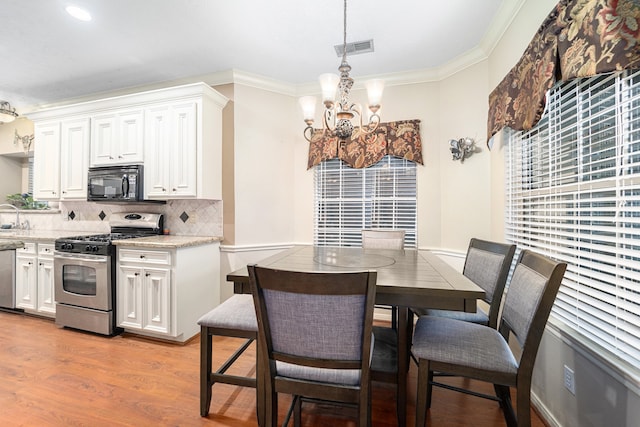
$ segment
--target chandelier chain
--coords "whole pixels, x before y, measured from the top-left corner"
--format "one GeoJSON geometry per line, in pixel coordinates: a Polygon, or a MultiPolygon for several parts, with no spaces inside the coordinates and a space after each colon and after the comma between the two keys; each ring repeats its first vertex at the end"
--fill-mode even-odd
{"type": "Polygon", "coordinates": [[[343,41],[343,59],[342,57],[343,62],[346,62],[347,50],[347,0],[344,0],[344,5],[343,18],[344,22],[343,41]]]}

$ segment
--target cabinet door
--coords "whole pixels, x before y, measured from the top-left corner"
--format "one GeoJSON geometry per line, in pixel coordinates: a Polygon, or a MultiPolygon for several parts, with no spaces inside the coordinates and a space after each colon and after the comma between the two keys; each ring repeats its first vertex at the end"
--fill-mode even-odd
{"type": "Polygon", "coordinates": [[[144,133],[143,114],[143,110],[131,110],[118,113],[118,139],[116,148],[114,149],[115,153],[116,163],[123,163],[127,164],[134,163],[138,163],[143,161],[143,137],[144,133]]]}
{"type": "Polygon", "coordinates": [[[145,309],[143,330],[165,334],[170,334],[171,330],[171,304],[170,269],[144,269],[144,285],[143,294],[145,309]]]}
{"type": "Polygon", "coordinates": [[[123,327],[137,329],[142,329],[142,311],[143,307],[142,298],[142,269],[134,267],[122,266],[122,264],[119,268],[117,286],[117,299],[118,301],[116,310],[118,321],[118,326],[123,327]]]}
{"type": "Polygon", "coordinates": [[[37,279],[36,256],[22,256],[16,256],[16,307],[26,309],[36,310],[37,306],[37,279]]]}
{"type": "Polygon", "coordinates": [[[169,148],[170,125],[169,121],[169,106],[164,105],[158,107],[150,108],[145,111],[145,133],[144,137],[145,145],[145,198],[150,198],[157,197],[164,198],[168,195],[169,181],[170,178],[167,159],[167,152],[169,148]]]}
{"type": "Polygon", "coordinates": [[[34,125],[35,142],[34,155],[34,187],[33,185],[34,198],[40,200],[57,200],[60,196],[59,192],[60,182],[60,122],[40,123],[34,125]]]}
{"type": "Polygon", "coordinates": [[[37,311],[44,313],[55,314],[54,284],[53,259],[43,258],[38,258],[37,279],[37,311]]]}
{"type": "Polygon", "coordinates": [[[185,104],[175,105],[172,109],[172,117],[173,129],[171,141],[173,142],[173,153],[168,159],[170,166],[170,180],[171,186],[170,195],[176,197],[195,197],[197,194],[196,184],[197,170],[197,165],[196,161],[197,151],[196,116],[196,102],[190,102],[185,104]]]}
{"type": "Polygon", "coordinates": [[[89,118],[82,118],[62,122],[61,137],[61,158],[60,165],[61,175],[60,179],[61,185],[61,199],[86,199],[87,191],[87,180],[88,160],[90,133],[89,118]]]}
{"type": "Polygon", "coordinates": [[[103,115],[93,117],[91,124],[91,166],[139,163],[143,162],[143,137],[144,133],[143,122],[143,110],[122,110],[103,115]]]}
{"type": "Polygon", "coordinates": [[[91,126],[91,166],[112,165],[116,160],[114,156],[113,147],[116,142],[116,114],[108,114],[110,115],[97,116],[92,119],[91,126]]]}

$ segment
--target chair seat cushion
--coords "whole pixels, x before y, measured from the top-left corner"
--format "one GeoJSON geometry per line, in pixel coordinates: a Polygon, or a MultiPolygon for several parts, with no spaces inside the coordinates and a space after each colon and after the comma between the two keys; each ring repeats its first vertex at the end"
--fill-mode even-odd
{"type": "Polygon", "coordinates": [[[442,317],[475,323],[483,325],[488,325],[489,321],[487,314],[478,308],[475,313],[472,313],[460,311],[444,310],[419,308],[413,309],[412,310],[416,315],[421,316],[425,315],[432,316],[442,317]]]}
{"type": "Polygon", "coordinates": [[[197,323],[202,326],[253,331],[257,331],[257,323],[255,310],[252,295],[246,294],[234,294],[234,295],[201,317],[197,323]]]}
{"type": "Polygon", "coordinates": [[[423,316],[417,321],[413,338],[412,353],[417,358],[472,367],[510,374],[516,374],[518,365],[507,343],[497,330],[489,327],[453,319],[431,316],[423,316]]]}

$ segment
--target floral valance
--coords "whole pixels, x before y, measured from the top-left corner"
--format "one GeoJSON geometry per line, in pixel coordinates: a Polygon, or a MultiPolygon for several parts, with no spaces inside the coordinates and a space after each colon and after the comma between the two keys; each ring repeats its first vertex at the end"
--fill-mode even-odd
{"type": "Polygon", "coordinates": [[[391,155],[409,160],[423,165],[419,120],[408,120],[385,123],[381,123],[373,133],[367,135],[354,133],[356,137],[343,141],[339,141],[338,137],[325,134],[321,129],[314,132],[309,148],[308,169],[326,160],[339,158],[354,168],[363,168],[371,166],[379,161],[386,155],[391,155]]]}
{"type": "Polygon", "coordinates": [[[544,110],[546,92],[558,81],[565,81],[575,78],[588,77],[598,74],[640,67],[640,3],[636,0],[561,0],[545,20],[517,64],[489,96],[488,140],[506,126],[516,130],[529,130],[538,123],[544,110]]]}

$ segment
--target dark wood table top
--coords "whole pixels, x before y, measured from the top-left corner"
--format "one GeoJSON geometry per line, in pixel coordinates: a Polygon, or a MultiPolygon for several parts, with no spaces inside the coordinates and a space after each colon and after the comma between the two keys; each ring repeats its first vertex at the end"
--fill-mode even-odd
{"type": "MultiPolygon", "coordinates": [[[[391,250],[333,247],[295,246],[256,263],[261,266],[291,270],[314,272],[373,270],[377,271],[376,302],[381,304],[444,309],[475,312],[477,299],[484,297],[484,291],[478,286],[432,252],[406,249],[401,251],[391,250]]],[[[244,267],[227,275],[227,281],[235,282],[235,293],[250,293],[248,270],[244,267]]]]}

